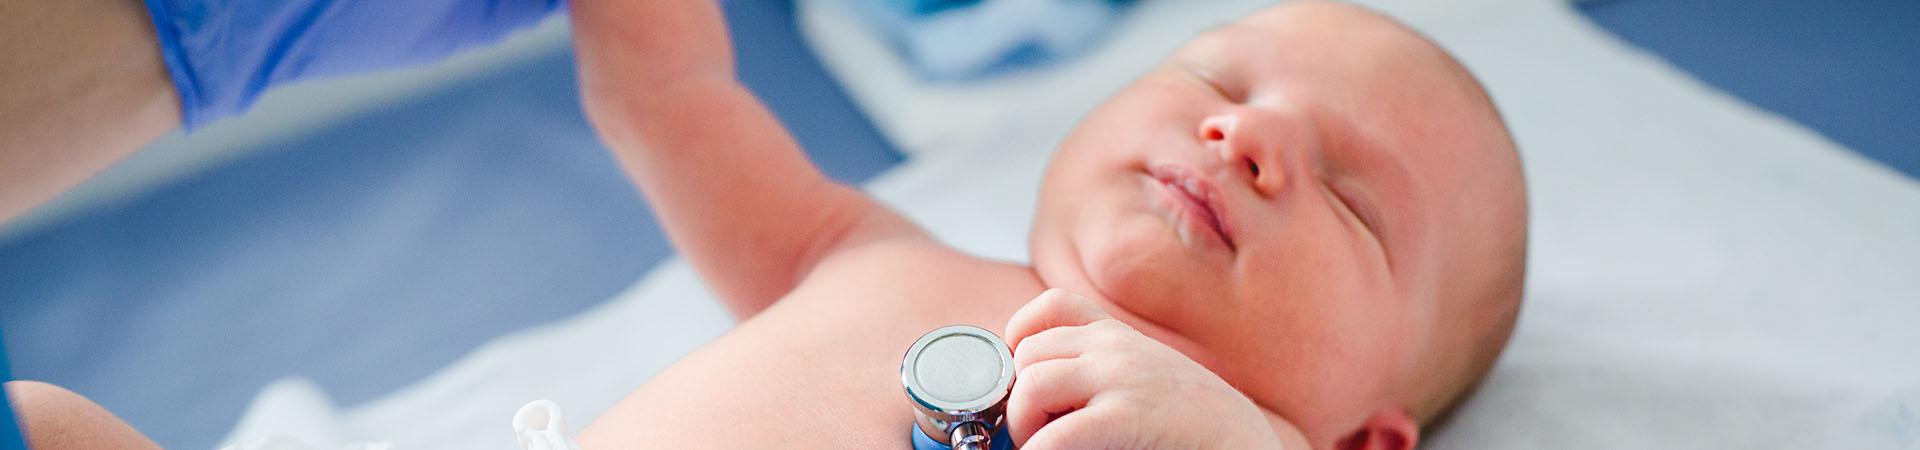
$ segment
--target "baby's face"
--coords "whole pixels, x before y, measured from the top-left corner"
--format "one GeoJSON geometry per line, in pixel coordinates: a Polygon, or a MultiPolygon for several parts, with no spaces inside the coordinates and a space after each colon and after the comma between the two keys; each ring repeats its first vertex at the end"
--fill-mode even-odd
{"type": "Polygon", "coordinates": [[[1418,371],[1437,316],[1446,312],[1435,304],[1451,285],[1441,280],[1478,264],[1453,249],[1490,236],[1479,223],[1513,205],[1486,190],[1513,189],[1518,174],[1504,129],[1471,78],[1426,40],[1366,11],[1313,2],[1278,7],[1201,35],[1089,115],[1062,144],[1047,173],[1032,239],[1035,265],[1047,283],[1100,297],[1117,316],[1206,365],[1264,407],[1291,420],[1319,444],[1386,399],[1402,395],[1403,374],[1418,371]]]}

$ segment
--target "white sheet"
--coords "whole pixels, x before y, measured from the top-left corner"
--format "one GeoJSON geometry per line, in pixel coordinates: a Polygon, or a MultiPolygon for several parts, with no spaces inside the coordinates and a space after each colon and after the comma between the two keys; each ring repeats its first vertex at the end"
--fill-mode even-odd
{"type": "MultiPolygon", "coordinates": [[[[1920,448],[1920,235],[1920,185],[1859,157],[1813,133],[1710,88],[1606,35],[1560,2],[1521,0],[1423,1],[1368,1],[1428,33],[1452,50],[1489,85],[1523,149],[1534,208],[1528,299],[1515,339],[1481,393],[1426,445],[1435,449],[1633,448],[1920,448]]],[[[1024,259],[1024,233],[1045,153],[1077,116],[1195,30],[1260,6],[1264,1],[1145,2],[1106,48],[1073,64],[982,85],[932,87],[911,81],[881,47],[857,32],[825,1],[803,3],[804,23],[828,62],[839,74],[882,129],[916,157],[867,187],[960,248],[995,257],[1024,259]]],[[[360,439],[393,440],[403,448],[513,448],[509,418],[521,402],[551,397],[583,424],[670,361],[729,327],[729,321],[683,264],[673,262],[603,306],[545,327],[501,338],[420,384],[368,405],[336,412],[292,382],[265,391],[233,438],[246,439],[284,429],[321,444],[360,439]]]]}

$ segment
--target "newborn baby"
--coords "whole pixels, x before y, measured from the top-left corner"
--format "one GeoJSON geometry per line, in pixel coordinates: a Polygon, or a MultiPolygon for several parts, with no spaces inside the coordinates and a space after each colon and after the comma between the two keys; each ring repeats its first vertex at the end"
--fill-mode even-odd
{"type": "Polygon", "coordinates": [[[677,362],[595,420],[578,438],[585,448],[908,448],[913,413],[899,386],[900,355],[922,332],[958,322],[993,329],[1012,344],[1017,374],[1005,417],[1012,437],[1023,448],[1408,449],[1486,374],[1508,338],[1521,299],[1527,218],[1521,166],[1503,122],[1476,80],[1444,51],[1403,25],[1358,7],[1322,2],[1288,3],[1203,33],[1094,111],[1060,144],[1045,177],[1031,239],[1031,266],[980,259],[948,248],[862,193],[821,176],[772,116],[734,78],[728,41],[714,1],[571,1],[584,98],[590,119],[658,212],[670,238],[741,321],[736,329],[677,362]]]}

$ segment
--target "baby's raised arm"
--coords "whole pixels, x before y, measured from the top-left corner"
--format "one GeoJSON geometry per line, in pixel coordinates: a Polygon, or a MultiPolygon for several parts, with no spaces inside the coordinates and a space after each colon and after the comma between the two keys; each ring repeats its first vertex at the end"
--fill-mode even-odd
{"type": "Polygon", "coordinates": [[[894,237],[919,235],[919,230],[855,189],[831,181],[812,165],[781,125],[736,78],[730,45],[717,0],[573,0],[570,5],[585,111],[597,131],[658,214],[669,238],[739,318],[750,317],[785,294],[819,261],[848,246],[894,237]]]}

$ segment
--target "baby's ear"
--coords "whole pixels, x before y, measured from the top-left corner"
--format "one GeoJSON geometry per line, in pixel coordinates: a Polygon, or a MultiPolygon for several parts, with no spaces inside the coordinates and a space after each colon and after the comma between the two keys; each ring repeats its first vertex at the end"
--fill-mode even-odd
{"type": "Polygon", "coordinates": [[[1412,450],[1419,440],[1419,424],[1411,415],[1399,408],[1390,408],[1374,413],[1357,429],[1349,433],[1336,444],[1337,450],[1412,450]]]}

